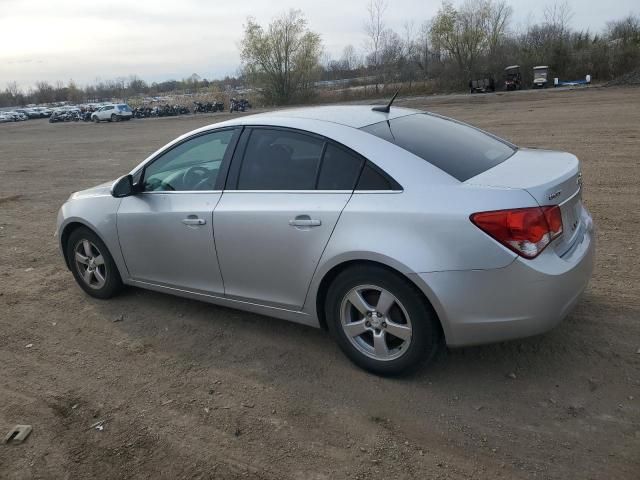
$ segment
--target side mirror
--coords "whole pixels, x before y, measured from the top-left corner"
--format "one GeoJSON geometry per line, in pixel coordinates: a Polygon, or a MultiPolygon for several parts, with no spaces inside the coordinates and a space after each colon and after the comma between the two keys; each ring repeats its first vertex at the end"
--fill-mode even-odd
{"type": "Polygon", "coordinates": [[[111,191],[112,196],[118,198],[126,197],[134,194],[134,189],[132,177],[130,174],[122,177],[117,180],[113,185],[111,191]]]}

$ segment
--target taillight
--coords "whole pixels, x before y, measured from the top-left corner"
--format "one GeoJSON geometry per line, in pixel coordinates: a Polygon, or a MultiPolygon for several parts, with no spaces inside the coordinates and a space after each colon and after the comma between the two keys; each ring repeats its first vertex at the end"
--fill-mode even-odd
{"type": "Polygon", "coordinates": [[[557,206],[536,207],[473,213],[470,217],[471,221],[483,231],[504,245],[525,258],[532,259],[539,255],[551,241],[561,235],[563,231],[561,209],[557,206]]]}

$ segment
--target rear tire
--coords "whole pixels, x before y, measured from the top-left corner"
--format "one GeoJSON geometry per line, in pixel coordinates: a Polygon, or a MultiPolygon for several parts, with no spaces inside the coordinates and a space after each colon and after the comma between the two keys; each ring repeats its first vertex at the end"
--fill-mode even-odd
{"type": "Polygon", "coordinates": [[[83,290],[90,296],[101,299],[108,299],[117,294],[122,288],[123,284],[116,265],[106,246],[96,234],[87,228],[81,227],[73,231],[70,235],[65,248],[66,258],[76,281],[83,290]]]}
{"type": "Polygon", "coordinates": [[[96,116],[95,115],[92,119],[94,123],[98,124],[100,121],[98,117],[96,116]]]}
{"type": "Polygon", "coordinates": [[[113,114],[111,116],[111,122],[115,122],[119,121],[119,117],[117,115],[113,114]]]}
{"type": "Polygon", "coordinates": [[[395,375],[409,371],[424,361],[430,361],[437,352],[440,341],[440,328],[435,312],[419,290],[402,276],[383,267],[366,265],[350,268],[340,273],[333,281],[327,293],[325,308],[329,330],[342,350],[357,366],[379,375],[395,375]]]}

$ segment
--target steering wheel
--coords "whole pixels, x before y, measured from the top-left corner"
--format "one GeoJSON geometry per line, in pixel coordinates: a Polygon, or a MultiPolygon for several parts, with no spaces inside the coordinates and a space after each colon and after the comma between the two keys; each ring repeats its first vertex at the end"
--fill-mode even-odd
{"type": "Polygon", "coordinates": [[[155,178],[144,182],[144,191],[157,191],[176,190],[171,184],[163,182],[162,180],[155,178]]]}
{"type": "Polygon", "coordinates": [[[182,178],[182,182],[183,188],[194,189],[205,183],[209,180],[209,176],[210,172],[207,168],[200,166],[191,167],[185,171],[182,178]]]}

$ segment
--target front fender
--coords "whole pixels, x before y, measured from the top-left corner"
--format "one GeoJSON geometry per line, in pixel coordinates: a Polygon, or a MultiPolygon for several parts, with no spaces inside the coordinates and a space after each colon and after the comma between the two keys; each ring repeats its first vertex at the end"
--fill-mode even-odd
{"type": "Polygon", "coordinates": [[[59,247],[64,258],[65,247],[64,242],[68,234],[68,228],[79,224],[90,229],[104,242],[115,262],[123,281],[128,278],[129,274],[120,249],[117,231],[117,211],[121,200],[108,195],[97,195],[78,198],[73,198],[62,206],[58,214],[57,234],[59,247]]]}

